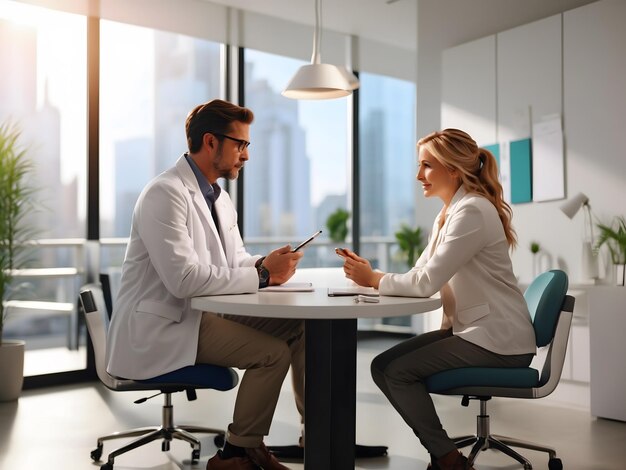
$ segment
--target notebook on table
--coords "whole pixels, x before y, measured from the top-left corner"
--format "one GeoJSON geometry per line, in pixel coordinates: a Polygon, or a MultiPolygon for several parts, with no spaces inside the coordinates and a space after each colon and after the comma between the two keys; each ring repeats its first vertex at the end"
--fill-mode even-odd
{"type": "Polygon", "coordinates": [[[353,286],[344,286],[342,287],[328,287],[328,296],[332,297],[341,296],[352,296],[363,295],[379,297],[379,291],[371,287],[353,286]]]}

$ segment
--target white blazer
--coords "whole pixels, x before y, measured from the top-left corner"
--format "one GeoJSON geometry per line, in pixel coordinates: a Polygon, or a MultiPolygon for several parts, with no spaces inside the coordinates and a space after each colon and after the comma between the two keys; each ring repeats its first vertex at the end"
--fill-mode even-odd
{"type": "Polygon", "coordinates": [[[513,272],[504,231],[496,209],[487,199],[479,195],[467,192],[461,187],[454,196],[446,212],[444,224],[439,231],[441,212],[435,221],[431,238],[426,248],[411,270],[403,274],[385,274],[381,280],[379,290],[381,294],[423,297],[429,297],[440,291],[444,312],[453,317],[453,333],[466,340],[498,354],[509,355],[536,353],[535,336],[528,309],[513,272]]]}
{"type": "Polygon", "coordinates": [[[183,155],[173,167],[152,180],[140,194],[134,210],[130,238],[123,265],[120,285],[108,333],[107,352],[107,371],[114,376],[133,379],[148,379],[193,364],[196,359],[201,311],[190,309],[190,298],[197,295],[252,293],[258,290],[258,276],[254,265],[259,256],[251,256],[245,251],[237,223],[237,214],[228,194],[224,190],[215,203],[223,244],[193,171],[183,155]]]}

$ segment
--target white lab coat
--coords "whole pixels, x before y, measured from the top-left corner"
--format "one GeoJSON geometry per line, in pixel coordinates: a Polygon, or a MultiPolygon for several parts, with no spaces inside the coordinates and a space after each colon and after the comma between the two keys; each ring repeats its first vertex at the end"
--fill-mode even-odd
{"type": "Polygon", "coordinates": [[[237,223],[237,214],[229,196],[224,190],[215,203],[223,244],[193,171],[183,155],[173,167],[152,180],[141,193],[134,209],[130,240],[123,265],[120,285],[108,334],[107,355],[107,371],[114,376],[135,379],[148,379],[193,364],[196,359],[201,311],[190,309],[190,298],[198,295],[249,293],[257,291],[259,280],[254,265],[259,256],[251,256],[245,251],[237,223]]]}
{"type": "Polygon", "coordinates": [[[441,213],[435,221],[430,241],[413,268],[405,274],[387,274],[381,279],[379,290],[382,295],[394,295],[428,297],[440,291],[444,312],[453,316],[453,333],[466,340],[498,354],[510,355],[536,352],[535,336],[527,306],[514,275],[503,228],[496,209],[486,198],[459,188],[448,207],[444,225],[438,230],[441,213]]]}

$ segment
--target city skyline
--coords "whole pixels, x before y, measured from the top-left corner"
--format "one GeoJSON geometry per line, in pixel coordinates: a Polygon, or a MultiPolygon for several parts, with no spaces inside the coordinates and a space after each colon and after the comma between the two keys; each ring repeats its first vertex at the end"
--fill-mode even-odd
{"type": "MultiPolygon", "coordinates": [[[[106,21],[102,21],[101,106],[101,236],[128,236],[133,203],[148,180],[173,163],[185,150],[184,116],[196,104],[217,93],[220,88],[220,45],[191,37],[106,21]]],[[[348,141],[348,99],[318,103],[295,101],[281,97],[279,87],[302,62],[257,51],[246,50],[247,103],[255,112],[257,118],[251,129],[251,161],[247,164],[245,226],[247,236],[301,237],[318,228],[322,221],[318,211],[329,212],[329,200],[351,211],[348,141]],[[263,184],[275,178],[266,195],[261,198],[263,184]]],[[[361,89],[361,202],[363,235],[389,235],[401,222],[413,219],[414,187],[405,183],[406,173],[414,164],[414,141],[408,144],[396,134],[413,139],[413,119],[405,113],[392,118],[387,108],[399,97],[388,95],[398,85],[388,86],[383,82],[386,78],[362,74],[362,83],[372,82],[371,92],[361,89]]],[[[71,211],[74,222],[68,220],[63,233],[84,234],[86,150],[69,152],[65,129],[86,127],[85,118],[77,127],[75,113],[68,113],[60,82],[64,75],[58,70],[41,66],[42,34],[37,24],[27,30],[25,42],[29,44],[20,79],[21,94],[3,92],[13,100],[3,100],[12,108],[23,110],[25,101],[36,107],[39,119],[32,119],[33,133],[45,142],[45,160],[41,166],[49,180],[58,181],[56,195],[73,190],[70,200],[77,201],[74,209],[65,201],[54,202],[53,206],[71,211]]],[[[17,37],[11,22],[1,20],[5,36],[17,37]]],[[[79,19],[71,18],[74,22],[74,34],[79,36],[85,32],[79,19]]],[[[81,141],[85,136],[75,130],[71,139],[81,141]]],[[[15,59],[0,56],[0,63],[15,59]]],[[[0,91],[8,89],[5,78],[0,91]]]]}

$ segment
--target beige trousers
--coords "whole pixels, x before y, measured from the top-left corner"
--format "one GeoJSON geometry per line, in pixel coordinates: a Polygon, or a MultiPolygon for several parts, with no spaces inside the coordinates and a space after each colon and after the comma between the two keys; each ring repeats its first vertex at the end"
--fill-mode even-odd
{"type": "Polygon", "coordinates": [[[232,423],[228,427],[226,438],[231,444],[242,447],[258,447],[269,432],[281,387],[290,365],[292,366],[292,377],[297,409],[304,420],[304,322],[300,320],[261,318],[229,315],[223,317],[209,312],[204,312],[201,320],[196,363],[209,363],[222,366],[233,367],[245,370],[238,389],[232,423]]]}

